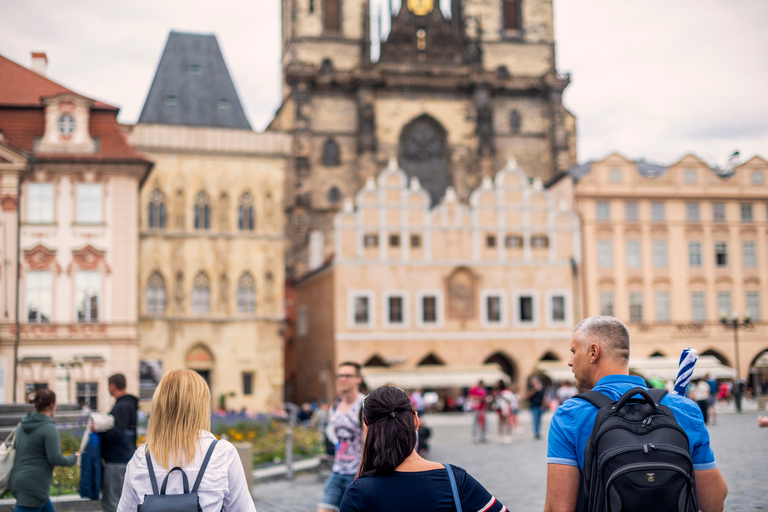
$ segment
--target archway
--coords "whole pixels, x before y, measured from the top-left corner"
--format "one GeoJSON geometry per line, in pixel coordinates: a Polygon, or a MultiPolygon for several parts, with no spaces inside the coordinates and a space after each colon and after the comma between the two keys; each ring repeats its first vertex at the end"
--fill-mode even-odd
{"type": "Polygon", "coordinates": [[[751,362],[749,368],[750,380],[750,384],[758,389],[760,394],[764,395],[768,393],[768,347],[756,355],[751,362]]]}
{"type": "Polygon", "coordinates": [[[377,354],[375,354],[366,361],[363,366],[366,367],[389,367],[389,365],[382,357],[377,354]]]}
{"type": "Polygon", "coordinates": [[[432,353],[430,353],[422,359],[416,366],[441,366],[446,364],[439,357],[432,353]]]}
{"type": "Polygon", "coordinates": [[[399,140],[399,161],[401,167],[409,177],[417,177],[423,188],[429,192],[432,206],[439,203],[445,192],[447,186],[451,184],[447,146],[447,132],[439,122],[429,115],[424,114],[414,119],[404,126],[401,132],[399,140]]]}
{"type": "Polygon", "coordinates": [[[560,357],[551,351],[548,351],[538,360],[543,361],[560,361],[560,357]]]}
{"type": "Polygon", "coordinates": [[[721,353],[713,349],[709,349],[699,354],[701,356],[709,355],[711,356],[715,356],[723,365],[731,367],[732,366],[728,359],[721,353]]]}
{"type": "Polygon", "coordinates": [[[208,386],[212,389],[214,363],[215,361],[213,353],[208,349],[206,345],[202,343],[198,343],[187,352],[186,361],[186,367],[195,371],[207,382],[208,386]]]}
{"type": "Polygon", "coordinates": [[[499,365],[503,372],[509,376],[512,383],[516,383],[518,378],[518,368],[514,361],[505,354],[501,352],[495,352],[484,360],[482,364],[490,364],[495,363],[499,365]]]}
{"type": "Polygon", "coordinates": [[[648,356],[652,358],[657,357],[666,357],[664,353],[660,351],[656,351],[649,355],[651,356],[648,356]]]}

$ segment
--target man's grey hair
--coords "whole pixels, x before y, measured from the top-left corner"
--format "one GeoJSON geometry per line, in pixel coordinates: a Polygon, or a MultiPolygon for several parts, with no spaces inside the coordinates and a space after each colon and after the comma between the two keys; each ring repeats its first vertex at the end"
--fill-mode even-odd
{"type": "Polygon", "coordinates": [[[618,319],[612,316],[592,316],[581,321],[571,330],[574,336],[578,333],[583,342],[590,341],[597,342],[600,347],[608,352],[610,356],[619,359],[628,360],[630,352],[630,334],[626,325],[618,319]]]}

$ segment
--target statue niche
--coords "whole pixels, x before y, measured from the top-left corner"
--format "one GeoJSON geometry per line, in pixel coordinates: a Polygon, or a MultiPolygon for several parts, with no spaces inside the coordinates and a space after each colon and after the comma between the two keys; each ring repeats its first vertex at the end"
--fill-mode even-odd
{"type": "Polygon", "coordinates": [[[401,167],[409,177],[417,177],[423,187],[430,195],[432,207],[439,203],[450,183],[447,148],[447,133],[440,123],[430,116],[422,115],[409,122],[402,130],[399,142],[399,159],[401,167]]]}

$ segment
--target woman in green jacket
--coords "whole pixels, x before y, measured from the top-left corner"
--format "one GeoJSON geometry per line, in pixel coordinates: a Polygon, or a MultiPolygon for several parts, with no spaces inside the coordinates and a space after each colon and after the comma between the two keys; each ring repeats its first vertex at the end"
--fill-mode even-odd
{"type": "Polygon", "coordinates": [[[77,454],[68,456],[62,455],[59,431],[52,420],[56,407],[56,395],[52,390],[42,389],[35,393],[34,400],[35,412],[30,412],[22,419],[20,427],[16,431],[14,442],[16,453],[9,486],[13,495],[17,500],[14,512],[55,512],[49,497],[54,466],[73,466],[77,461],[77,454]]]}

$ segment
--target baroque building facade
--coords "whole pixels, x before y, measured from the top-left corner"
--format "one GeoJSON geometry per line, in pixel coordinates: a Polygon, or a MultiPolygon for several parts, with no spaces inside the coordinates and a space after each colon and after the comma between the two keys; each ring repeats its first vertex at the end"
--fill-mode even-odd
{"type": "Polygon", "coordinates": [[[445,15],[435,0],[404,0],[396,13],[391,13],[391,30],[381,43],[377,61],[372,62],[371,45],[383,35],[371,33],[370,26],[382,26],[381,14],[373,25],[368,0],[283,0],[282,5],[282,50],[283,102],[267,130],[289,133],[293,140],[286,181],[285,204],[288,226],[287,264],[289,276],[298,277],[322,262],[334,252],[333,220],[346,198],[350,198],[393,157],[408,177],[418,177],[433,206],[437,205],[450,185],[460,201],[467,201],[471,192],[513,156],[530,175],[546,181],[576,165],[575,119],[563,106],[562,95],[570,79],[556,71],[552,0],[454,0],[445,15]]]}
{"type": "Polygon", "coordinates": [[[586,316],[602,314],[613,315],[627,322],[632,332],[633,357],[666,356],[677,359],[683,348],[691,346],[701,354],[714,356],[743,378],[761,373],[755,366],[766,366],[768,349],[768,237],[768,162],[757,155],[727,171],[717,171],[692,154],[667,167],[629,160],[616,153],[603,159],[574,169],[576,207],[582,222],[582,237],[584,244],[584,304],[586,316]],[[721,318],[735,316],[742,320],[749,316],[751,326],[738,332],[738,343],[732,331],[721,325],[721,318]]]}
{"type": "Polygon", "coordinates": [[[581,253],[579,220],[572,208],[572,179],[562,179],[545,188],[539,179],[530,184],[528,176],[513,159],[492,178],[485,177],[464,203],[451,185],[436,205],[417,177],[411,177],[393,160],[376,178],[370,176],[353,200],[348,198],[334,220],[334,258],[299,281],[295,287],[296,321],[288,382],[295,401],[334,397],[335,366],[343,361],[355,361],[363,365],[363,376],[370,389],[390,382],[408,389],[424,388],[450,390],[474,385],[481,378],[491,385],[500,378],[521,385],[541,360],[568,360],[572,325],[580,312],[576,301],[581,294],[577,272],[581,253]]]}
{"type": "Polygon", "coordinates": [[[45,53],[34,53],[31,70],[0,55],[0,202],[2,206],[0,248],[4,259],[0,275],[0,402],[26,403],[29,394],[40,387],[54,389],[59,403],[75,403],[106,411],[112,401],[107,390],[107,378],[118,371],[126,376],[129,392],[138,392],[139,360],[137,295],[138,211],[139,190],[153,164],[128,144],[117,122],[118,108],[77,93],[45,77],[47,62],[45,53]]]}
{"type": "Polygon", "coordinates": [[[288,137],[282,134],[252,132],[214,36],[171,32],[138,123],[130,129],[130,141],[156,162],[140,198],[139,308],[142,367],[142,398],[150,399],[158,375],[170,369],[190,368],[199,372],[209,383],[217,408],[258,410],[279,405],[283,400],[284,242],[285,217],[282,209],[285,167],[290,146],[288,137]]]}

